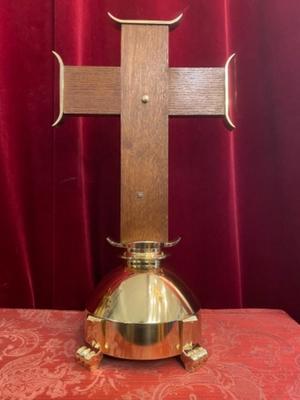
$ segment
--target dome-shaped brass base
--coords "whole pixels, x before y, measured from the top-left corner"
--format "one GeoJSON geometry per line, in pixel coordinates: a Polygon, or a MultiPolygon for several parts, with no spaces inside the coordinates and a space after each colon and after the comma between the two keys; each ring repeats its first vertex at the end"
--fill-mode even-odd
{"type": "Polygon", "coordinates": [[[77,352],[77,360],[90,367],[95,367],[100,361],[103,354],[124,359],[145,360],[160,359],[180,355],[187,369],[192,369],[202,361],[207,355],[206,351],[197,344],[200,342],[201,326],[198,303],[179,279],[173,274],[160,266],[160,260],[164,258],[159,245],[154,242],[137,242],[129,247],[123,258],[127,258],[127,265],[114,270],[99,284],[87,306],[87,313],[85,323],[85,341],[87,346],[81,347],[77,352]]]}

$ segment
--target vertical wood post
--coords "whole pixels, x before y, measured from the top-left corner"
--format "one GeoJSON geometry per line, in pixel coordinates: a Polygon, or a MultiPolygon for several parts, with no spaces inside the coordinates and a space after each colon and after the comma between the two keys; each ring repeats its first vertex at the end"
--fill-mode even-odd
{"type": "Polygon", "coordinates": [[[163,242],[168,241],[168,37],[169,31],[168,26],[136,25],[122,25],[121,68],[121,168],[121,242],[152,240],[163,242]]]}

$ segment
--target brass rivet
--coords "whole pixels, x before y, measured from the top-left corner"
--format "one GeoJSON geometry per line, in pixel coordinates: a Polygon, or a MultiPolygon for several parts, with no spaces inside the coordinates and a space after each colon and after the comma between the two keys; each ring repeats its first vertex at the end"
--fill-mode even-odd
{"type": "Polygon", "coordinates": [[[149,101],[149,96],[147,95],[143,95],[141,101],[144,103],[148,103],[149,101]]]}

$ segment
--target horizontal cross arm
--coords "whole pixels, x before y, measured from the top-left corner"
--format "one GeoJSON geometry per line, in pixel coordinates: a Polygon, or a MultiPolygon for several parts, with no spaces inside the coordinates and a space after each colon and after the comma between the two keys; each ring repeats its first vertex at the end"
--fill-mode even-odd
{"type": "Polygon", "coordinates": [[[58,54],[54,53],[59,63],[60,71],[60,84],[59,115],[53,126],[57,125],[62,118],[64,114],[120,114],[121,108],[121,80],[120,67],[107,67],[85,66],[65,66],[62,60],[58,54]]]}
{"type": "Polygon", "coordinates": [[[92,67],[66,66],[64,73],[64,114],[120,114],[121,100],[120,67],[92,67]]]}
{"type": "Polygon", "coordinates": [[[206,68],[169,68],[169,94],[168,107],[169,115],[200,115],[223,116],[231,129],[235,127],[231,119],[230,114],[229,69],[231,62],[235,56],[233,53],[228,59],[224,67],[206,68]]]}
{"type": "Polygon", "coordinates": [[[169,68],[169,115],[224,115],[225,109],[225,103],[224,68],[169,68]]]}

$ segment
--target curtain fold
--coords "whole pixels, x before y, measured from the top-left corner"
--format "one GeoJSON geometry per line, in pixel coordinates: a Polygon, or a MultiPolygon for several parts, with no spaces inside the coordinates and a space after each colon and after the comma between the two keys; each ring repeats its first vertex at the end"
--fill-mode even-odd
{"type": "Polygon", "coordinates": [[[118,116],[66,117],[58,128],[50,128],[57,112],[58,69],[50,50],[57,50],[66,65],[120,66],[120,29],[106,16],[108,11],[120,18],[153,19],[171,19],[183,11],[184,17],[178,26],[170,31],[169,58],[171,67],[204,67],[223,66],[231,53],[237,53],[232,95],[237,130],[228,133],[221,118],[183,117],[169,117],[169,239],[182,235],[182,242],[170,252],[169,265],[191,288],[199,297],[204,307],[263,307],[282,308],[300,320],[298,293],[300,289],[299,268],[300,216],[299,118],[298,106],[300,97],[299,72],[300,68],[298,23],[300,15],[300,6],[297,0],[286,3],[279,0],[172,0],[150,2],[106,0],[46,0],[38,3],[33,0],[18,0],[18,2],[2,2],[0,6],[0,25],[2,50],[0,54],[0,251],[0,307],[83,308],[89,294],[104,274],[119,264],[116,251],[106,244],[106,236],[119,239],[120,165],[120,121],[118,116]]]}
{"type": "Polygon", "coordinates": [[[0,183],[1,187],[0,198],[0,263],[1,267],[0,282],[0,302],[2,306],[21,306],[28,307],[48,305],[51,292],[52,270],[52,234],[51,230],[52,212],[52,198],[51,194],[52,182],[52,132],[50,125],[52,118],[52,86],[53,82],[52,65],[49,61],[49,52],[52,46],[53,23],[51,2],[43,2],[35,13],[32,2],[2,2],[0,6],[1,53],[0,58],[0,183]]]}

